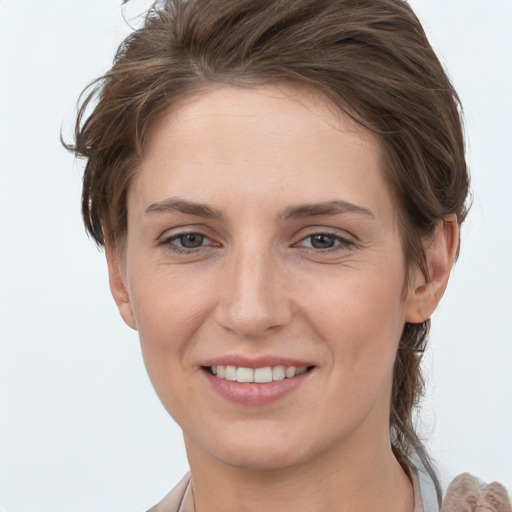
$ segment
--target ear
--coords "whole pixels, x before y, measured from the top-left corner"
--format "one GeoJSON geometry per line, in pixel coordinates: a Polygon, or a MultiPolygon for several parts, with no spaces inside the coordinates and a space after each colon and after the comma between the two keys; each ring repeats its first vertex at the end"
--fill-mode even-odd
{"type": "Polygon", "coordinates": [[[109,278],[109,283],[112,295],[117,305],[122,318],[127,325],[133,329],[137,330],[135,319],[132,308],[128,291],[125,282],[125,273],[123,268],[119,259],[119,255],[114,243],[107,241],[105,243],[105,251],[107,262],[109,278]]]}
{"type": "Polygon", "coordinates": [[[408,294],[406,299],[405,322],[412,323],[420,323],[428,319],[432,315],[444,293],[458,249],[459,241],[459,229],[456,214],[450,214],[438,220],[434,236],[424,241],[428,276],[417,266],[411,274],[408,294]]]}

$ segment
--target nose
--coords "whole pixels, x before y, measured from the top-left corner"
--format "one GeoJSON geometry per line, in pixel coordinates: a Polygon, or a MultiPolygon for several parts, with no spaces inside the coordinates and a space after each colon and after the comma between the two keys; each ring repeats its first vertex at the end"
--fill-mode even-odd
{"type": "Polygon", "coordinates": [[[241,336],[250,338],[261,337],[286,325],[293,317],[293,305],[286,292],[288,288],[285,274],[277,258],[268,251],[261,251],[253,247],[239,252],[226,262],[226,271],[223,278],[221,298],[217,310],[217,322],[225,329],[241,336]]]}

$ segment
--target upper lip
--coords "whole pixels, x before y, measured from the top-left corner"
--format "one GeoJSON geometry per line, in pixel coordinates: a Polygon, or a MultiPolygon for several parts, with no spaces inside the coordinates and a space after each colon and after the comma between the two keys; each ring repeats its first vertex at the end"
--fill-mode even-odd
{"type": "Polygon", "coordinates": [[[263,355],[254,357],[250,357],[243,355],[226,355],[212,358],[204,361],[201,365],[205,367],[216,366],[232,366],[256,369],[255,368],[282,366],[289,367],[304,367],[315,366],[309,361],[301,360],[292,358],[274,355],[263,355]]]}

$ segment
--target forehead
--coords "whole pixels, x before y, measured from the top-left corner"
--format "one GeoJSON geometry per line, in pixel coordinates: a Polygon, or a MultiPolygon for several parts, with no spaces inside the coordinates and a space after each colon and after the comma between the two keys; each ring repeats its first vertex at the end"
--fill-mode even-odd
{"type": "Polygon", "coordinates": [[[360,203],[375,203],[383,199],[390,200],[383,176],[380,144],[375,136],[354,121],[317,92],[288,85],[248,88],[220,86],[203,92],[178,103],[153,125],[148,137],[141,168],[130,190],[129,207],[144,208],[144,202],[162,200],[167,196],[186,195],[199,202],[224,201],[226,195],[230,195],[230,203],[246,208],[253,202],[265,203],[272,197],[293,203],[313,202],[345,199],[360,203]]]}

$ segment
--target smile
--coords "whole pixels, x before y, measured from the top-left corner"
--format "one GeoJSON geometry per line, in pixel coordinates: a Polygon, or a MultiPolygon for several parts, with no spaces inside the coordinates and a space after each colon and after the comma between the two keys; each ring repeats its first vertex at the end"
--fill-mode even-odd
{"type": "Polygon", "coordinates": [[[309,368],[305,366],[299,367],[278,365],[273,367],[269,366],[257,368],[238,367],[229,365],[227,366],[220,365],[216,366],[207,367],[211,374],[216,375],[217,378],[230,381],[242,383],[268,383],[292,378],[305,373],[309,368]]]}

